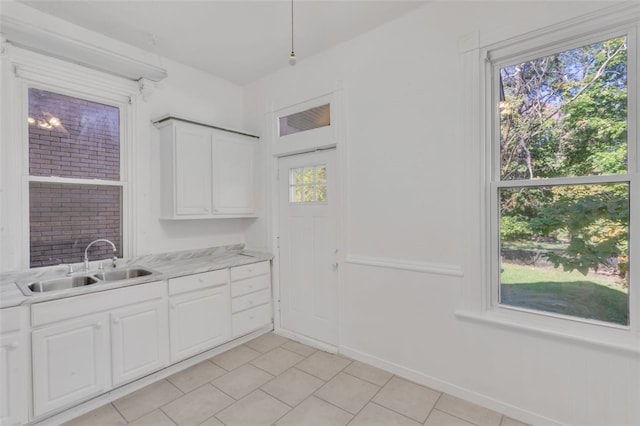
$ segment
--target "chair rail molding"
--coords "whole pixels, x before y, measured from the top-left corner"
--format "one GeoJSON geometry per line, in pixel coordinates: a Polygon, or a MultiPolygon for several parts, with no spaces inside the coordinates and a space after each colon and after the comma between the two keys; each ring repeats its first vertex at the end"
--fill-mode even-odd
{"type": "Polygon", "coordinates": [[[420,262],[397,259],[389,258],[380,258],[365,256],[354,254],[348,254],[345,259],[345,263],[358,265],[410,271],[438,275],[457,277],[464,277],[464,271],[461,265],[439,264],[424,262],[420,262]]]}

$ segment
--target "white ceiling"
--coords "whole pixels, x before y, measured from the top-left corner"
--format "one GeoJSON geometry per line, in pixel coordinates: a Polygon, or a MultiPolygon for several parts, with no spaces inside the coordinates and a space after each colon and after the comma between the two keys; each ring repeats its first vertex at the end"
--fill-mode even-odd
{"type": "MultiPolygon", "coordinates": [[[[207,0],[194,1],[190,0],[19,0],[24,4],[91,30],[215,75],[242,85],[260,78],[288,65],[287,61],[291,50],[291,2],[287,0],[231,1],[207,0]]],[[[295,53],[299,61],[409,12],[425,4],[425,0],[387,0],[379,1],[357,0],[294,0],[295,53]]]]}

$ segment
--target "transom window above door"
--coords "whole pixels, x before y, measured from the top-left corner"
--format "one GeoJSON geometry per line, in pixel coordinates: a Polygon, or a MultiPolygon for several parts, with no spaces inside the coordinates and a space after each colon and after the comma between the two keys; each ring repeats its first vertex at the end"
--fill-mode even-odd
{"type": "Polygon", "coordinates": [[[323,203],[327,201],[327,184],[326,165],[317,165],[300,168],[292,168],[289,172],[289,203],[323,203]]]}
{"type": "Polygon", "coordinates": [[[279,118],[279,136],[284,136],[331,125],[330,112],[330,104],[325,104],[292,114],[280,117],[279,118]]]}

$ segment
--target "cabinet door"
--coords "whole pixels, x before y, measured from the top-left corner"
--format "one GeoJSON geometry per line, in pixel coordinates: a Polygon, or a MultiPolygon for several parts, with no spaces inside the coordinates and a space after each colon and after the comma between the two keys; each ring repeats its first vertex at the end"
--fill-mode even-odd
{"type": "Polygon", "coordinates": [[[112,311],[110,315],[111,319],[112,380],[114,386],[136,379],[166,366],[168,362],[168,330],[166,302],[161,300],[144,303],[112,311]]]}
{"type": "Polygon", "coordinates": [[[27,422],[27,375],[26,364],[28,357],[25,343],[22,339],[20,333],[3,334],[0,338],[0,425],[5,426],[21,425],[27,422]]]}
{"type": "Polygon", "coordinates": [[[110,369],[108,355],[109,346],[107,328],[108,327],[106,314],[88,316],[46,327],[32,332],[33,380],[34,416],[39,416],[43,414],[101,393],[109,389],[109,373],[110,369]]]}
{"type": "Polygon", "coordinates": [[[214,214],[254,214],[254,168],[256,143],[253,138],[246,137],[226,132],[214,133],[213,170],[213,180],[214,184],[213,191],[214,214]]]}
{"type": "Polygon", "coordinates": [[[170,298],[170,333],[171,363],[175,362],[204,351],[230,340],[230,297],[229,284],[210,289],[197,291],[170,298]]]}
{"type": "Polygon", "coordinates": [[[177,125],[175,129],[175,179],[174,186],[176,215],[211,215],[212,197],[212,184],[211,165],[212,145],[211,133],[205,128],[186,125],[177,125]]]}

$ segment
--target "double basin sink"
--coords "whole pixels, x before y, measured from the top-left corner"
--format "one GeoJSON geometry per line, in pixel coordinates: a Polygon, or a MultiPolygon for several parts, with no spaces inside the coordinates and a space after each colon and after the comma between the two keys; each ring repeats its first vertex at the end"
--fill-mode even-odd
{"type": "Polygon", "coordinates": [[[72,276],[54,279],[38,281],[30,283],[25,286],[31,293],[39,293],[63,290],[86,286],[96,284],[102,282],[112,282],[143,277],[159,273],[142,267],[133,266],[131,267],[97,272],[92,274],[72,276]]]}

